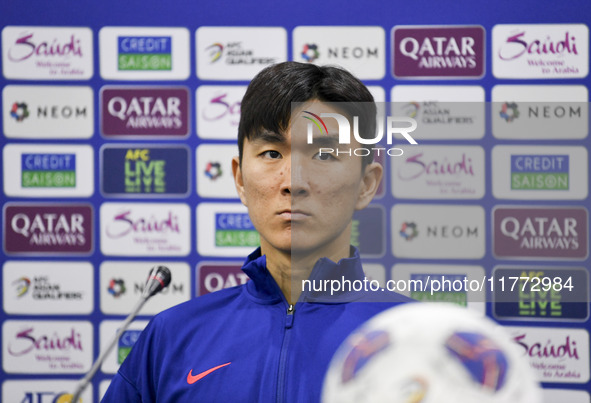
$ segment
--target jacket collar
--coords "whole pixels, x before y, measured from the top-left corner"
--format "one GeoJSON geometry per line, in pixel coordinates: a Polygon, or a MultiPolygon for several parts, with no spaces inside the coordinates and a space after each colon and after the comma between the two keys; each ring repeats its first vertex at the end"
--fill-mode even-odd
{"type": "MultiPolygon", "coordinates": [[[[353,301],[363,297],[363,293],[346,290],[331,293],[330,285],[324,290],[325,280],[336,280],[340,282],[344,280],[354,281],[359,280],[363,281],[365,277],[362,266],[359,251],[351,245],[350,257],[341,259],[337,264],[327,258],[322,258],[317,261],[309,277],[304,291],[300,297],[299,302],[343,303],[353,301]]],[[[251,280],[246,285],[248,293],[261,303],[276,303],[285,299],[278,285],[266,267],[266,256],[261,255],[261,251],[259,247],[249,255],[242,268],[251,280]]]]}

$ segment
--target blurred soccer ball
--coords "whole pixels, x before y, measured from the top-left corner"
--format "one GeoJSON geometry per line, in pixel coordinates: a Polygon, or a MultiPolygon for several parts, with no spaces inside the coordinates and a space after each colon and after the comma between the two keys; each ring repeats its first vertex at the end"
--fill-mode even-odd
{"type": "Polygon", "coordinates": [[[454,305],[441,303],[413,303],[390,309],[374,317],[346,339],[333,358],[324,383],[323,403],[483,403],[540,403],[542,399],[540,390],[528,363],[504,329],[491,320],[480,316],[474,312],[454,305]]]}

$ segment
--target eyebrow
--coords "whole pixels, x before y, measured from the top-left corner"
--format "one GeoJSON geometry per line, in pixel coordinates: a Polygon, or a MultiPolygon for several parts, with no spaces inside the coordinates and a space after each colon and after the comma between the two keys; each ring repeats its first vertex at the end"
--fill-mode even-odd
{"type": "Polygon", "coordinates": [[[329,147],[333,147],[338,145],[339,144],[338,139],[338,135],[333,136],[329,134],[328,136],[324,135],[320,136],[314,136],[312,142],[313,140],[313,145],[317,145],[329,147]]]}
{"type": "Polygon", "coordinates": [[[268,131],[264,131],[255,135],[251,142],[256,144],[257,143],[264,143],[281,144],[286,143],[285,136],[280,134],[268,131]]]}

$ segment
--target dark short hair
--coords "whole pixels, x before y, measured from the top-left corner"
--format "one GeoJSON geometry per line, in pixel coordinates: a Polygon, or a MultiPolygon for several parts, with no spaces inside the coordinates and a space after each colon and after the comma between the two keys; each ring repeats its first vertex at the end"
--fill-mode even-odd
{"type": "MultiPolygon", "coordinates": [[[[301,103],[313,100],[334,103],[347,103],[342,111],[350,116],[359,116],[359,132],[362,137],[374,137],[376,118],[376,109],[373,97],[365,85],[350,73],[342,68],[331,66],[318,66],[313,64],[294,62],[284,62],[267,67],[258,73],[249,85],[241,103],[241,114],[238,133],[239,158],[242,162],[244,139],[252,140],[265,131],[282,134],[290,127],[292,103],[301,103]]],[[[373,156],[363,158],[363,166],[372,161],[373,156]]]]}

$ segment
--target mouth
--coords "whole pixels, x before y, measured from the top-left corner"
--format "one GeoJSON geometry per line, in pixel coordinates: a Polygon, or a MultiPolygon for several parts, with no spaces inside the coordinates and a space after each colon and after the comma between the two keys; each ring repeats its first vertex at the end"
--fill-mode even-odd
{"type": "Polygon", "coordinates": [[[293,210],[287,209],[287,210],[280,211],[278,215],[282,218],[289,221],[300,221],[308,218],[312,215],[304,211],[300,210],[293,210]]]}

